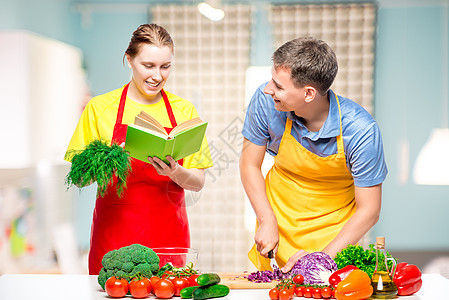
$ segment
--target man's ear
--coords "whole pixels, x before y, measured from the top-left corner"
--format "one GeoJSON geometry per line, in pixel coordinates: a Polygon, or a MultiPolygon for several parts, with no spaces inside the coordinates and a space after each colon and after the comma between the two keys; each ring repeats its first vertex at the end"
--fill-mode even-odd
{"type": "Polygon", "coordinates": [[[308,103],[309,103],[314,100],[317,94],[317,90],[313,87],[311,86],[307,86],[304,88],[305,94],[305,102],[308,103]]]}

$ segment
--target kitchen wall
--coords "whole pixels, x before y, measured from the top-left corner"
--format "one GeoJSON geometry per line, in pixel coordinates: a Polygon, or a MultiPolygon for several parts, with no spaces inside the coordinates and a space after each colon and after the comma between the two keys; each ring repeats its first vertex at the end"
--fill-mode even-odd
{"type": "MultiPolygon", "coordinates": [[[[389,174],[384,186],[382,213],[379,221],[372,231],[372,236],[386,235],[388,249],[401,255],[416,260],[425,256],[419,263],[425,264],[435,255],[449,255],[449,236],[446,231],[449,226],[449,186],[419,186],[413,183],[411,173],[418,153],[430,134],[431,128],[443,126],[444,115],[449,113],[443,110],[443,100],[448,101],[448,39],[447,17],[449,6],[448,0],[409,0],[380,0],[379,4],[376,44],[374,115],[381,127],[389,174]]],[[[80,14],[80,1],[58,0],[43,0],[39,1],[25,0],[9,1],[1,0],[0,21],[0,30],[26,29],[65,42],[83,50],[84,64],[92,95],[98,95],[121,85],[129,79],[129,75],[122,63],[123,53],[129,41],[130,34],[137,26],[150,20],[146,12],[147,4],[155,1],[133,1],[134,5],[125,5],[126,1],[94,1],[98,4],[114,3],[119,6],[91,6],[93,12],[80,14]]],[[[270,30],[270,25],[266,22],[265,1],[239,1],[253,4],[255,8],[251,61],[255,65],[267,65],[272,49],[258,33],[270,30]]],[[[82,246],[87,248],[88,232],[92,202],[77,203],[75,208],[78,212],[77,233],[82,246]]],[[[170,1],[180,3],[192,3],[192,1],[170,1]]],[[[275,2],[300,2],[302,1],[273,1],[275,2]]],[[[232,4],[238,1],[227,1],[232,4]]]]}
{"type": "Polygon", "coordinates": [[[449,219],[443,215],[449,210],[449,186],[425,186],[415,185],[412,180],[412,172],[417,155],[429,137],[432,128],[447,126],[443,121],[449,113],[443,105],[444,101],[448,101],[448,28],[447,17],[449,8],[448,1],[409,1],[408,6],[402,6],[400,1],[382,1],[378,19],[378,37],[376,58],[375,97],[375,116],[381,127],[389,170],[389,176],[384,185],[384,198],[381,218],[374,230],[375,235],[387,234],[389,248],[420,263],[442,254],[448,256],[449,236],[445,231],[449,226],[449,219]],[[436,253],[423,253],[417,256],[410,251],[430,251],[436,253]]]}

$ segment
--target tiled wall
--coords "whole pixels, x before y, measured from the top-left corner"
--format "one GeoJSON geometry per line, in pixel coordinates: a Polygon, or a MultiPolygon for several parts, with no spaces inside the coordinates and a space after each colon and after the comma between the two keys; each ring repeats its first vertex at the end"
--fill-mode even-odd
{"type": "MultiPolygon", "coordinates": [[[[247,258],[247,253],[253,242],[253,229],[245,227],[244,215],[246,198],[239,178],[238,161],[241,148],[241,133],[245,111],[245,74],[250,62],[251,29],[252,23],[252,7],[245,5],[227,5],[223,7],[227,16],[220,22],[213,22],[198,14],[196,6],[190,5],[164,5],[151,8],[152,21],[165,27],[173,37],[175,44],[175,63],[166,89],[193,102],[203,119],[210,121],[207,135],[215,167],[208,170],[205,188],[199,193],[187,192],[186,197],[191,228],[192,246],[200,249],[198,268],[205,271],[235,271],[252,270],[253,267],[247,258]]],[[[275,47],[290,39],[300,36],[309,35],[324,39],[335,49],[340,65],[339,75],[333,87],[338,94],[352,98],[363,105],[371,112],[372,105],[374,32],[376,8],[371,4],[333,5],[277,5],[269,7],[274,36],[275,47]]],[[[361,245],[367,244],[366,236],[361,245]]]]}
{"type": "Polygon", "coordinates": [[[270,11],[270,19],[273,25],[274,40],[277,47],[287,41],[300,36],[312,36],[326,41],[335,51],[339,64],[339,71],[332,88],[337,94],[347,97],[361,104],[371,113],[373,113],[373,91],[375,32],[376,28],[376,6],[371,3],[354,3],[352,4],[334,4],[318,5],[314,4],[282,5],[272,5],[270,11]]]}
{"type": "Polygon", "coordinates": [[[200,250],[198,268],[207,271],[241,271],[247,268],[249,262],[246,256],[252,234],[244,228],[244,204],[245,198],[239,175],[238,162],[241,145],[241,129],[244,116],[245,94],[245,71],[249,65],[251,21],[251,7],[244,5],[224,6],[226,17],[220,22],[213,22],[198,13],[196,6],[171,5],[152,7],[152,21],[165,27],[171,34],[175,44],[175,58],[170,80],[167,84],[166,89],[191,101],[198,110],[202,119],[209,121],[207,136],[214,164],[207,172],[205,188],[199,193],[187,192],[186,198],[191,229],[192,245],[200,250]]]}

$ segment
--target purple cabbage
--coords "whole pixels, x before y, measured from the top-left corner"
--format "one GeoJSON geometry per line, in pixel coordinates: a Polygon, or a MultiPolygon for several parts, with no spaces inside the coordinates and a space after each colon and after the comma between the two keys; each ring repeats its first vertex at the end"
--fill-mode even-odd
{"type": "Polygon", "coordinates": [[[286,273],[283,273],[277,266],[273,266],[273,271],[266,270],[264,271],[259,271],[253,272],[247,276],[245,277],[250,281],[259,283],[264,282],[270,282],[274,280],[280,280],[286,278],[290,278],[290,272],[286,273]]]}
{"type": "Polygon", "coordinates": [[[306,255],[299,259],[293,267],[290,273],[295,274],[300,274],[304,276],[304,284],[329,285],[328,279],[332,273],[338,270],[337,266],[333,259],[330,256],[323,252],[314,252],[306,255]]]}
{"type": "Polygon", "coordinates": [[[266,270],[253,272],[246,277],[249,281],[258,282],[270,282],[274,280],[281,280],[285,278],[290,278],[296,275],[300,274],[304,276],[304,284],[329,285],[328,279],[333,272],[337,271],[337,266],[333,259],[330,256],[323,252],[314,252],[306,255],[297,261],[290,272],[284,273],[276,266],[273,266],[273,271],[266,270]]]}

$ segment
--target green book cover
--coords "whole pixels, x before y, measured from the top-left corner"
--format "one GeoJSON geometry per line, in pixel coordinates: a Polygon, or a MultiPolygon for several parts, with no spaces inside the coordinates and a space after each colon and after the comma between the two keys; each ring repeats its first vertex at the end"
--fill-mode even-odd
{"type": "Polygon", "coordinates": [[[195,153],[200,150],[205,133],[206,132],[207,122],[204,122],[200,124],[177,133],[172,137],[151,131],[141,126],[133,124],[128,125],[125,147],[125,151],[129,152],[130,156],[145,162],[148,162],[148,157],[156,156],[168,164],[168,161],[164,158],[168,155],[172,156],[174,160],[178,160],[195,153]]]}

